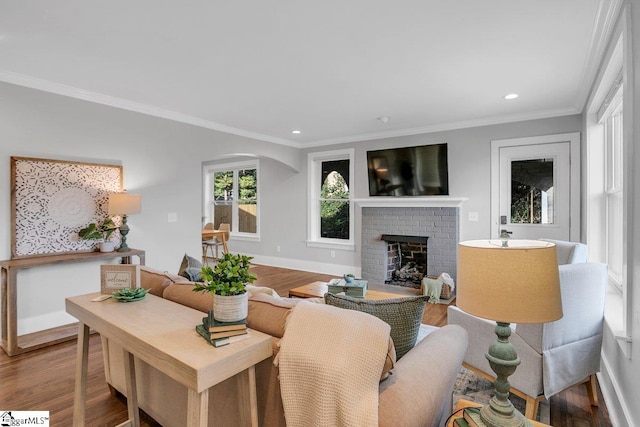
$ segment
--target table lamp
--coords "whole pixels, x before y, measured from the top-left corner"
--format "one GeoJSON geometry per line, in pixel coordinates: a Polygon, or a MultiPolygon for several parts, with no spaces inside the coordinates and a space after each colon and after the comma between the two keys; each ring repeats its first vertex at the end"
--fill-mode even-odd
{"type": "Polygon", "coordinates": [[[490,347],[486,356],[496,376],[494,383],[495,393],[488,404],[480,409],[478,424],[489,426],[527,426],[531,424],[513,405],[508,398],[510,386],[508,378],[515,370],[520,361],[513,346],[508,340],[511,334],[510,323],[543,323],[557,320],[562,317],[562,308],[556,248],[553,243],[534,240],[510,240],[506,247],[501,240],[478,240],[459,243],[456,305],[467,313],[497,322],[495,332],[498,338],[490,347]]]}
{"type": "Polygon", "coordinates": [[[127,223],[127,215],[139,213],[141,212],[141,195],[131,194],[125,192],[121,193],[115,193],[109,194],[108,205],[108,215],[122,215],[122,222],[119,228],[121,236],[121,243],[117,251],[120,252],[126,252],[130,250],[126,242],[126,237],[130,229],[127,223]]]}

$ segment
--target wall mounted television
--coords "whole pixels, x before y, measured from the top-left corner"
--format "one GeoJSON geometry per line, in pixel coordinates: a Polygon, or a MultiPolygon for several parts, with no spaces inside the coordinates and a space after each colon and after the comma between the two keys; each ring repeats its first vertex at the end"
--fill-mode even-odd
{"type": "Polygon", "coordinates": [[[416,196],[449,195],[448,178],[448,166],[447,143],[420,146],[385,149],[367,152],[369,191],[369,196],[386,196],[405,197],[416,196]]]}

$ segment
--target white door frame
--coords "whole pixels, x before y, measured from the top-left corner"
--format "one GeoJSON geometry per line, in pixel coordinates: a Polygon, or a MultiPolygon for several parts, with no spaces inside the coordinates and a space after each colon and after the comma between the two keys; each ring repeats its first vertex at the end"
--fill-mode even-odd
{"type": "Polygon", "coordinates": [[[570,237],[571,241],[580,242],[580,224],[581,220],[580,209],[580,132],[573,132],[571,133],[498,140],[491,140],[491,238],[495,239],[499,237],[500,223],[499,219],[500,215],[499,197],[500,191],[500,179],[499,175],[500,165],[500,149],[506,147],[528,145],[536,145],[553,143],[570,142],[570,202],[569,206],[570,212],[570,237]]]}

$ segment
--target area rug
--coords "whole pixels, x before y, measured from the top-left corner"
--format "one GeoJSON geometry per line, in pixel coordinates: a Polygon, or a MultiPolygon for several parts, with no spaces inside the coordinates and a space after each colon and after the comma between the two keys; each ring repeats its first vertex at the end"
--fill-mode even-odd
{"type": "MultiPolygon", "coordinates": [[[[494,388],[491,382],[479,376],[473,372],[463,367],[462,366],[454,385],[453,398],[453,406],[455,407],[457,400],[461,398],[482,404],[487,404],[493,395],[494,388]]],[[[546,424],[550,424],[550,410],[548,401],[544,400],[539,404],[539,416],[538,421],[546,424]]],[[[510,394],[509,398],[517,410],[524,414],[526,404],[523,398],[510,394]]],[[[419,331],[418,342],[428,335],[432,332],[438,329],[438,327],[422,324],[419,331]]]]}

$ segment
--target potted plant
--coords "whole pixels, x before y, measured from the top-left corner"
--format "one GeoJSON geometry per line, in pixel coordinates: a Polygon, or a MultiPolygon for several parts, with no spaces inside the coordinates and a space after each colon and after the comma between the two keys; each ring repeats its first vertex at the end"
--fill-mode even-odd
{"type": "Polygon", "coordinates": [[[115,242],[109,240],[113,232],[118,228],[115,224],[112,219],[107,217],[100,223],[91,223],[85,228],[81,229],[78,233],[79,237],[85,240],[94,240],[99,241],[100,252],[112,252],[115,248],[115,242]]]}
{"type": "Polygon", "coordinates": [[[232,322],[245,319],[248,311],[248,296],[244,285],[252,283],[256,280],[256,275],[249,273],[251,257],[239,254],[233,254],[225,253],[213,268],[209,266],[203,266],[201,271],[202,275],[202,283],[198,283],[193,287],[195,292],[207,291],[213,296],[213,315],[215,320],[223,322],[232,322]]]}

